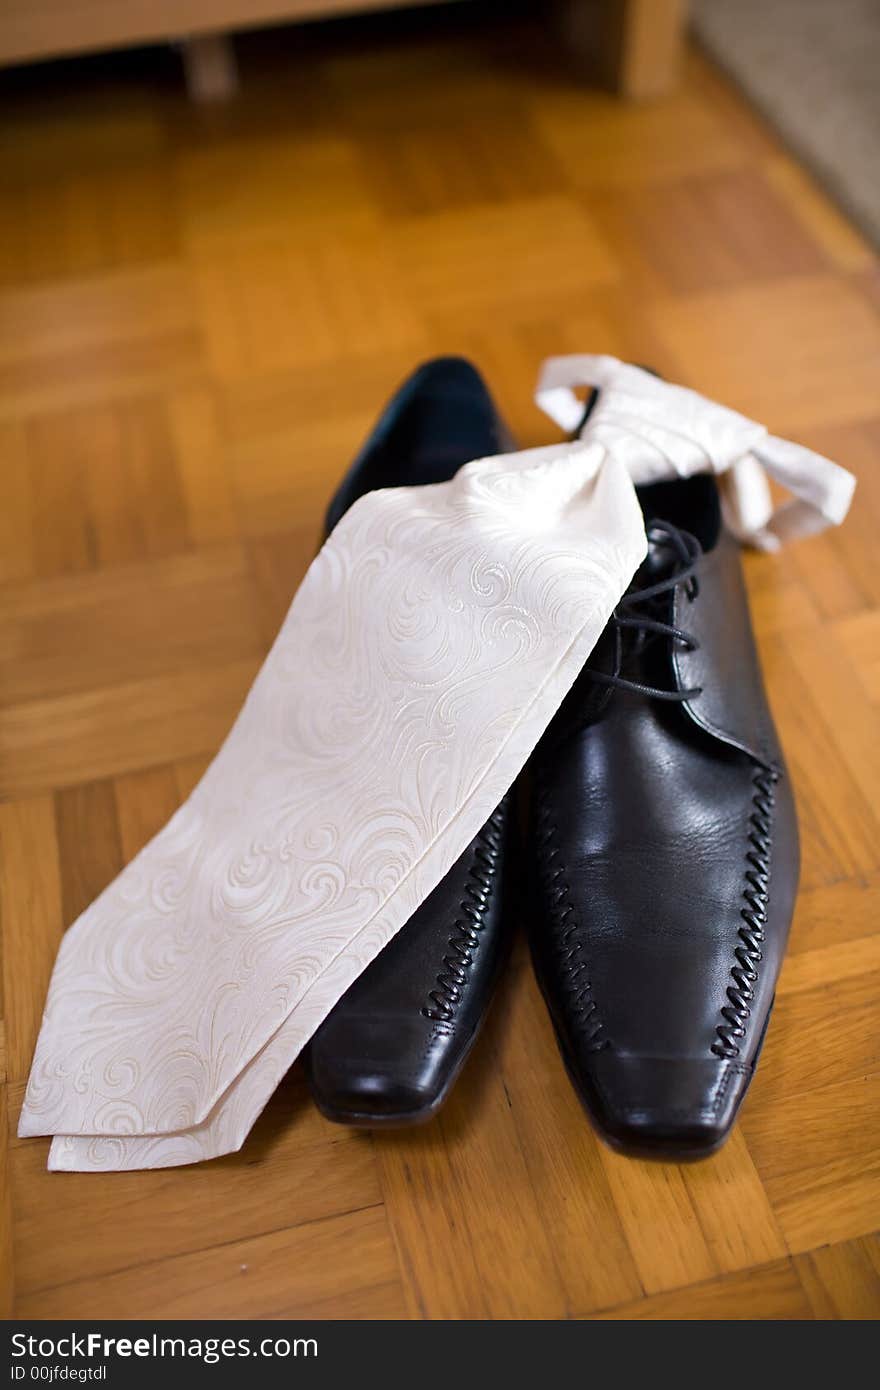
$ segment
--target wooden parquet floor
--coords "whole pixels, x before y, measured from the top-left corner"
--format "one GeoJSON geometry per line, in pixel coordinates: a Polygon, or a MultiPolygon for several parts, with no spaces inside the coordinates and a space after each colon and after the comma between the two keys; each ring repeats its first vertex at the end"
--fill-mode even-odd
{"type": "Polygon", "coordinates": [[[0,470],[0,827],[9,1185],[0,1223],[17,1315],[34,1317],[861,1318],[880,1313],[880,1063],[880,737],[880,279],[873,254],[734,93],[692,52],[680,92],[659,104],[631,108],[577,83],[537,28],[364,27],[258,37],[244,43],[244,95],[225,110],[189,107],[170,54],[12,75],[0,100],[0,470]],[[63,929],[175,809],[223,737],[315,548],[323,504],[388,393],[419,359],[445,350],[470,354],[484,370],[524,445],[554,437],[531,403],[532,376],[546,353],[602,350],[652,365],[841,460],[861,476],[854,512],[844,527],[775,557],[748,556],[747,571],[767,679],[797,785],[803,836],[803,888],[762,1067],[730,1143],[714,1160],[687,1168],[622,1160],[597,1143],[569,1087],[521,947],[475,1054],[445,1111],[429,1128],[373,1137],[329,1125],[310,1107],[298,1071],[281,1087],[241,1154],[198,1168],[116,1175],[47,1175],[46,1143],[13,1136],[52,960],[63,929]]]}

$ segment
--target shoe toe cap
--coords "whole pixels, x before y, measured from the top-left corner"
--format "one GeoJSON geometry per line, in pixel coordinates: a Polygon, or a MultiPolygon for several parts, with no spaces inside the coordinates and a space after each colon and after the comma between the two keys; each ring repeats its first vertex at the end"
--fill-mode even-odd
{"type": "Polygon", "coordinates": [[[321,1112],[334,1121],[353,1124],[409,1122],[430,1116],[442,1100],[447,1067],[443,1049],[433,1045],[418,1027],[411,1038],[403,1020],[379,1020],[372,1018],[352,1019],[318,1032],[304,1057],[310,1090],[321,1112]]]}
{"type": "Polygon", "coordinates": [[[608,1142],[626,1152],[675,1160],[708,1156],[720,1147],[730,1132],[753,1070],[732,1061],[710,1058],[652,1058],[619,1054],[608,1048],[594,1055],[590,1068],[589,1090],[594,1100],[595,1118],[608,1142]]]}
{"type": "Polygon", "coordinates": [[[313,1072],[310,1076],[312,1093],[321,1111],[328,1117],[341,1123],[362,1124],[412,1120],[431,1114],[436,1099],[430,1090],[422,1086],[413,1078],[389,1075],[388,1069],[348,1071],[340,1066],[330,1075],[325,1073],[316,1079],[313,1072]]]}

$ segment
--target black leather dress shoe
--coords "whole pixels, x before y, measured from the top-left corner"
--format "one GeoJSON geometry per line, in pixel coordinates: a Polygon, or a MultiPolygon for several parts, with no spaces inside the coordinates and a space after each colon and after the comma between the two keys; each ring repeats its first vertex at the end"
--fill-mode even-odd
{"type": "Polygon", "coordinates": [[[571,1080],[603,1137],[626,1152],[678,1159],[711,1154],[727,1136],[756,1066],[771,1008],[796,894],[799,860],[795,809],[756,656],[737,544],[722,526],[716,480],[703,476],[640,489],[649,537],[649,556],[529,764],[534,778],[533,868],[530,932],[533,957],[571,1080]]]}
{"type": "MultiPolygon", "coordinates": [[[[504,909],[510,869],[511,797],[507,797],[433,892],[363,974],[353,984],[314,1035],[304,1057],[311,1094],[324,1116],[342,1124],[376,1126],[410,1123],[427,1119],[442,1105],[480,1029],[510,938],[510,913],[504,909]]],[[[465,361],[448,357],[424,364],[399,390],[332,501],[327,518],[328,532],[359,495],[377,488],[444,481],[471,460],[514,448],[477,371],[465,361]]]]}

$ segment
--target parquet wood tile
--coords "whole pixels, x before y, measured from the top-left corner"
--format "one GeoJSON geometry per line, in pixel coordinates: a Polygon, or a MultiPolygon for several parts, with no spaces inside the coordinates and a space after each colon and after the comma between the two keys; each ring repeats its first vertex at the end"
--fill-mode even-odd
{"type": "Polygon", "coordinates": [[[453,1181],[436,1121],[429,1129],[404,1136],[378,1136],[375,1150],[384,1194],[395,1192],[395,1202],[386,1205],[395,1240],[408,1316],[415,1317],[484,1319],[490,1316],[485,1283],[471,1240],[469,1223],[462,1192],[453,1181]]]}
{"type": "Polygon", "coordinates": [[[503,120],[483,121],[472,109],[451,113],[447,127],[431,129],[432,160],[423,160],[423,131],[415,124],[405,128],[363,132],[358,141],[358,153],[375,203],[389,220],[473,208],[486,203],[518,202],[525,196],[539,198],[566,190],[567,181],[521,107],[514,105],[503,120]]]}
{"type": "Polygon", "coordinates": [[[54,805],[50,794],[0,804],[0,919],[2,926],[3,991],[6,1059],[5,1073],[10,1083],[26,1081],[42,1015],[43,1005],[54,959],[63,934],[62,895],[54,805]]]}
{"type": "Polygon", "coordinates": [[[474,313],[492,313],[496,304],[505,316],[529,311],[545,297],[560,298],[617,278],[620,266],[587,215],[573,198],[553,196],[519,201],[515,218],[506,204],[487,204],[468,210],[443,211],[430,218],[402,219],[394,223],[391,235],[396,269],[406,297],[423,307],[423,312],[465,310],[469,317],[474,313]]]}
{"type": "Polygon", "coordinates": [[[824,988],[839,982],[854,980],[880,968],[880,943],[874,933],[842,943],[836,942],[811,950],[790,953],[784,964],[777,991],[778,995],[788,995],[818,988],[824,988]]]}
{"type": "Polygon", "coordinates": [[[55,82],[19,82],[17,92],[10,83],[4,102],[4,124],[10,138],[4,142],[0,162],[4,185],[22,189],[43,187],[50,193],[73,168],[91,172],[107,172],[142,164],[167,154],[168,115],[150,99],[152,94],[135,82],[103,81],[93,75],[73,69],[62,78],[64,85],[60,90],[55,82]],[[75,119],[60,97],[64,93],[76,101],[75,119]]]}
{"type": "Polygon", "coordinates": [[[796,435],[819,423],[852,421],[872,416],[877,410],[877,359],[880,352],[880,319],[854,284],[836,274],[783,275],[772,281],[694,293],[657,306],[658,331],[669,343],[693,384],[768,424],[778,433],[796,435]]]}
{"type": "MultiPolygon", "coordinates": [[[[880,1198],[878,1194],[880,1127],[878,1120],[880,1077],[862,1072],[848,1080],[790,1093],[781,1087],[777,1078],[759,1073],[742,1113],[741,1128],[789,1250],[802,1251],[875,1231],[880,1223],[880,1198]]],[[[780,1021],[775,1019],[768,1034],[768,1054],[780,1021]]]]}
{"type": "Polygon", "coordinates": [[[799,1258],[796,1263],[801,1281],[809,1297],[815,1316],[822,1319],[875,1320],[878,1300],[880,1296],[880,1250],[876,1236],[820,1248],[799,1258]]]}
{"type": "MultiPolygon", "coordinates": [[[[15,1310],[15,1292],[14,1279],[15,1261],[13,1239],[12,1193],[9,1169],[9,1154],[4,1141],[0,1155],[0,1318],[11,1319],[15,1310]]],[[[4,1138],[8,1127],[7,1099],[4,1068],[0,1094],[0,1133],[4,1138]]]]}
{"type": "Polygon", "coordinates": [[[740,1273],[668,1293],[655,1295],[601,1314],[603,1319],[626,1320],[804,1320],[813,1317],[813,1305],[791,1261],[780,1261],[744,1274],[740,1273]]]}
{"type": "Polygon", "coordinates": [[[174,760],[217,749],[228,730],[259,667],[259,661],[241,660],[214,665],[209,682],[199,669],[18,704],[0,712],[0,795],[13,797],[52,786],[70,787],[94,777],[101,778],[151,766],[170,754],[174,760]],[[76,739],[70,740],[70,730],[76,730],[76,739]]]}
{"type": "Polygon", "coordinates": [[[663,187],[666,182],[693,175],[740,168],[749,161],[750,151],[740,132],[712,104],[685,85],[685,89],[657,104],[626,106],[603,94],[561,86],[537,94],[532,108],[536,126],[576,189],[639,186],[663,187]]]}
{"type": "Polygon", "coordinates": [[[0,1081],[2,1310],[35,1317],[866,1318],[880,1314],[880,1050],[878,1046],[880,857],[880,581],[875,540],[880,519],[880,281],[874,252],[708,62],[691,53],[677,94],[633,107],[581,85],[539,26],[462,24],[460,30],[295,31],[243,40],[241,97],[209,113],[186,105],[158,52],[92,70],[72,64],[18,74],[0,98],[6,140],[0,153],[0,902],[3,996],[0,1081]],[[65,926],[180,805],[221,743],[315,549],[328,499],[388,394],[422,356],[454,350],[476,359],[523,446],[559,437],[530,401],[535,367],[549,353],[605,350],[691,383],[854,468],[861,482],[847,526],[774,556],[747,556],[746,570],[767,684],[791,765],[801,816],[802,889],[762,1064],[730,1143],[713,1160],[685,1167],[628,1161],[601,1146],[573,1094],[521,941],[479,1044],[441,1117],[422,1129],[368,1136],[328,1125],[310,1104],[299,1067],[284,1082],[240,1153],[197,1168],[133,1174],[47,1175],[45,1140],[17,1140],[15,1127],[54,954],[65,926]]]}
{"type": "Polygon", "coordinates": [[[72,923],[98,894],[107,886],[123,867],[123,856],[114,786],[111,779],[79,784],[58,790],[54,798],[56,831],[61,869],[62,916],[65,923],[72,923]]]}
{"type": "Polygon", "coordinates": [[[626,251],[628,284],[640,286],[645,293],[662,295],[666,291],[684,295],[787,275],[820,273],[829,264],[825,253],[799,224],[796,218],[759,170],[750,167],[695,176],[664,184],[663,197],[658,199],[654,188],[643,184],[600,192],[590,191],[585,198],[609,244],[626,251]]]}
{"type": "Polygon", "coordinates": [[[789,947],[789,968],[801,971],[800,963],[792,960],[793,955],[810,955],[862,937],[874,935],[876,928],[876,894],[880,886],[880,874],[875,872],[842,881],[827,887],[821,887],[801,892],[797,901],[789,947]]]}
{"type": "Polygon", "coordinates": [[[880,1042],[871,1026],[871,1019],[876,1017],[876,991],[880,983],[875,972],[823,983],[812,989],[799,991],[779,990],[774,1011],[775,1046],[767,1048],[764,1082],[778,1093],[797,1093],[880,1071],[880,1042]]]}
{"type": "Polygon", "coordinates": [[[175,259],[162,260],[146,266],[70,277],[47,277],[35,285],[5,287],[2,297],[3,338],[0,342],[0,364],[6,369],[61,356],[68,351],[84,353],[105,345],[173,334],[192,325],[192,285],[184,266],[175,259]]]}
{"type": "Polygon", "coordinates": [[[179,227],[172,183],[173,171],[167,161],[153,161],[94,172],[80,170],[76,164],[51,182],[26,184],[15,201],[10,199],[0,213],[0,284],[11,286],[87,275],[106,270],[153,263],[178,255],[180,248],[179,227]]]}
{"type": "Polygon", "coordinates": [[[188,533],[193,544],[200,547],[234,538],[239,534],[235,491],[227,460],[217,391],[210,386],[194,386],[171,394],[167,397],[167,423],[170,436],[170,449],[176,461],[182,505],[188,520],[188,533]]]}
{"type": "Polygon", "coordinates": [[[117,777],[113,783],[120,844],[124,862],[129,862],[172,816],[182,800],[173,767],[155,767],[117,777]]]}
{"type": "Polygon", "coordinates": [[[711,1163],[696,1164],[683,1168],[685,1184],[716,1268],[725,1273],[761,1265],[786,1255],[786,1245],[758,1171],[748,1150],[742,1131],[738,1129],[711,1163]]]}
{"type": "MultiPolygon", "coordinates": [[[[152,1319],[202,1317],[220,1319],[312,1317],[398,1317],[402,1309],[397,1264],[383,1206],[378,1204],[240,1240],[223,1240],[215,1246],[146,1263],[136,1263],[119,1272],[18,1296],[17,1307],[20,1317],[135,1318],[152,1319]],[[349,1272],[343,1292],[338,1287],[338,1270],[349,1272]]],[[[318,1183],[318,1169],[309,1176],[318,1183]]]]}
{"type": "Polygon", "coordinates": [[[11,1153],[17,1243],[20,1253],[16,1265],[17,1293],[31,1295],[55,1287],[60,1276],[88,1282],[138,1266],[288,1227],[291,1204],[295,1203],[297,1225],[380,1204],[382,1194],[368,1137],[334,1133],[311,1112],[302,1084],[282,1086],[255,1130],[248,1151],[219,1161],[209,1186],[194,1180],[195,1169],[171,1169],[152,1173],[147,1184],[140,1174],[122,1174],[120,1183],[99,1175],[89,1191],[88,1175],[72,1174],[47,1194],[41,1182],[42,1159],[36,1146],[18,1143],[11,1153]],[[48,1245],[38,1239],[48,1220],[52,1222],[53,1238],[48,1245]],[[100,1229],[100,1241],[89,1234],[100,1229]]]}
{"type": "Polygon", "coordinates": [[[838,269],[855,273],[864,272],[874,264],[875,254],[862,235],[820,190],[800,166],[787,154],[775,151],[762,162],[765,180],[786,202],[805,230],[824,251],[838,269]]]}
{"type": "Polygon", "coordinates": [[[624,1228],[602,1160],[600,1145],[577,1104],[572,1105],[572,1092],[558,1055],[549,1018],[523,952],[504,1000],[498,1054],[503,1083],[534,1190],[540,1194],[541,1214],[568,1297],[569,1312],[576,1316],[637,1297],[642,1291],[635,1255],[627,1243],[624,1228]]]}
{"type": "Polygon", "coordinates": [[[718,1270],[688,1188],[683,1167],[671,1164],[655,1164],[649,1161],[626,1159],[611,1151],[602,1150],[600,1156],[643,1289],[648,1294],[704,1281],[718,1270]]]}
{"type": "Polygon", "coordinates": [[[175,164],[176,195],[187,248],[194,255],[263,239],[281,238],[287,246],[315,244],[335,235],[343,225],[348,233],[368,234],[381,226],[381,213],[366,183],[357,147],[348,136],[305,131],[299,138],[291,137],[215,141],[207,148],[196,147],[181,153],[175,164]]]}
{"type": "Polygon", "coordinates": [[[209,667],[233,658],[259,657],[263,647],[258,629],[258,601],[245,550],[235,541],[179,553],[151,562],[110,566],[6,587],[0,595],[0,704],[8,706],[38,698],[118,685],[134,678],[191,671],[195,665],[209,667]]]}
{"type": "Polygon", "coordinates": [[[836,625],[836,638],[846,655],[849,668],[859,683],[861,695],[875,705],[880,703],[880,613],[874,608],[836,625]]]}
{"type": "Polygon", "coordinates": [[[228,251],[204,253],[195,263],[194,270],[209,362],[220,380],[284,370],[294,371],[299,365],[334,361],[347,352],[363,354],[406,346],[413,356],[420,352],[421,326],[389,255],[387,234],[358,234],[323,238],[300,247],[285,236],[235,243],[228,251]]]}
{"type": "Polygon", "coordinates": [[[760,642],[765,678],[774,698],[774,709],[798,800],[802,854],[801,885],[805,889],[869,873],[880,866],[880,823],[875,795],[866,800],[850,768],[842,762],[832,728],[834,714],[820,705],[812,689],[812,681],[799,672],[789,650],[779,641],[760,642]]]}

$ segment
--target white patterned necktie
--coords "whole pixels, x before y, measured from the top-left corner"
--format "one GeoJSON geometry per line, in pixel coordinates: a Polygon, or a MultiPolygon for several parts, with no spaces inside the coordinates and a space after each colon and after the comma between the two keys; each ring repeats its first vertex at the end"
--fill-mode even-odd
{"type": "Polygon", "coordinates": [[[475,461],[446,483],[368,493],[346,513],[310,567],[229,737],[187,802],[65,934],[56,962],[20,1122],[20,1135],[51,1134],[50,1169],[96,1170],[162,1167],[208,1159],[239,1148],[275,1087],[325,1016],[458,859],[515,779],[578,674],[647,549],[635,484],[707,471],[728,475],[729,519],[740,535],[766,547],[843,519],[855,480],[836,465],[697,395],[607,357],[551,358],[538,381],[538,402],[569,431],[584,415],[574,386],[597,386],[601,393],[578,442],[475,461]],[[788,508],[772,514],[762,463],[797,495],[788,508]]]}

